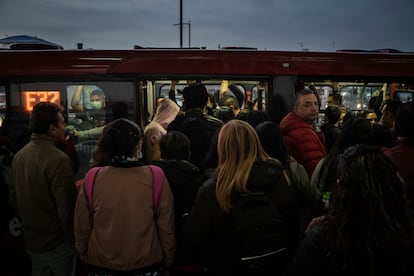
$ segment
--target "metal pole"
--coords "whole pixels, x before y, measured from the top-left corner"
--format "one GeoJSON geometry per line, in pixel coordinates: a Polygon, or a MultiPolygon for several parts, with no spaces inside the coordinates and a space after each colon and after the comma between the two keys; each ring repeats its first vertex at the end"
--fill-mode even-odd
{"type": "Polygon", "coordinates": [[[180,28],[180,48],[183,48],[183,5],[182,0],[180,0],[180,24],[179,22],[180,28]]]}
{"type": "Polygon", "coordinates": [[[191,48],[191,21],[188,22],[189,30],[189,48],[191,48]]]}

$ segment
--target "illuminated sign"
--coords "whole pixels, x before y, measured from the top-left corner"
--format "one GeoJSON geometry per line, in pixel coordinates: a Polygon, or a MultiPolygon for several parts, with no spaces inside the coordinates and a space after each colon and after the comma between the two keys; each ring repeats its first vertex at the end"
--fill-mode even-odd
{"type": "Polygon", "coordinates": [[[46,101],[54,103],[60,106],[60,91],[23,91],[22,96],[23,94],[23,99],[24,109],[27,111],[32,111],[34,105],[40,102],[42,102],[46,101]]]}

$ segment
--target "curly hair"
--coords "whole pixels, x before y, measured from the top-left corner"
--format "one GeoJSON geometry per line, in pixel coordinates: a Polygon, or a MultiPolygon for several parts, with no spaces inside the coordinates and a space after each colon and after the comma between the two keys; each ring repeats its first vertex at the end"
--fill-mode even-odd
{"type": "Polygon", "coordinates": [[[408,210],[408,203],[405,197],[405,185],[399,176],[396,168],[388,157],[383,154],[377,147],[365,145],[355,145],[344,151],[339,162],[340,170],[337,188],[333,191],[328,213],[328,229],[325,238],[328,242],[328,255],[335,266],[349,272],[356,271],[356,266],[363,266],[360,271],[364,271],[376,276],[382,269],[389,269],[397,264],[403,265],[413,257],[414,239],[413,222],[408,210]]]}
{"type": "Polygon", "coordinates": [[[325,159],[321,170],[326,170],[326,177],[325,181],[321,181],[322,174],[319,175],[318,187],[322,192],[331,191],[336,184],[337,172],[337,164],[339,156],[344,150],[350,146],[358,144],[373,144],[373,136],[372,127],[370,123],[363,118],[359,117],[355,117],[347,120],[342,128],[338,137],[330,151],[325,159]]]}

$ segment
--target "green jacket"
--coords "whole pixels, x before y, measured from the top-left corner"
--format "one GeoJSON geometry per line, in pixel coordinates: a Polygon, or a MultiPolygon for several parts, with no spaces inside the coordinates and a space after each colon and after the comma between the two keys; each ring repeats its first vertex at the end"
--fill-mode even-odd
{"type": "Polygon", "coordinates": [[[15,155],[12,164],[11,180],[12,184],[10,196],[11,203],[15,206],[23,224],[23,228],[26,247],[29,252],[40,253],[49,251],[60,245],[66,240],[74,242],[73,223],[74,207],[75,207],[77,192],[74,182],[74,178],[71,160],[65,153],[57,148],[52,137],[44,134],[32,134],[31,141],[26,145],[15,155]]]}

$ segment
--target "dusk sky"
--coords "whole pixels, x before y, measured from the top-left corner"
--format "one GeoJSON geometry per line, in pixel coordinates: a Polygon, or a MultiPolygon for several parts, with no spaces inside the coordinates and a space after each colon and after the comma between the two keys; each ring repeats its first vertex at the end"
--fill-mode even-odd
{"type": "MultiPolygon", "coordinates": [[[[288,50],[333,51],[339,49],[362,49],[367,50],[390,48],[414,52],[414,0],[187,0],[183,0],[183,23],[191,22],[191,47],[204,46],[208,49],[229,46],[253,47],[262,50],[288,50]]],[[[75,49],[78,42],[84,43],[84,48],[103,49],[132,49],[135,44],[145,47],[180,47],[179,26],[178,26],[180,15],[179,0],[14,0],[0,0],[0,39],[7,36],[22,35],[36,36],[60,45],[67,49],[75,49]]],[[[183,47],[189,47],[189,25],[183,25],[183,47]]]]}

